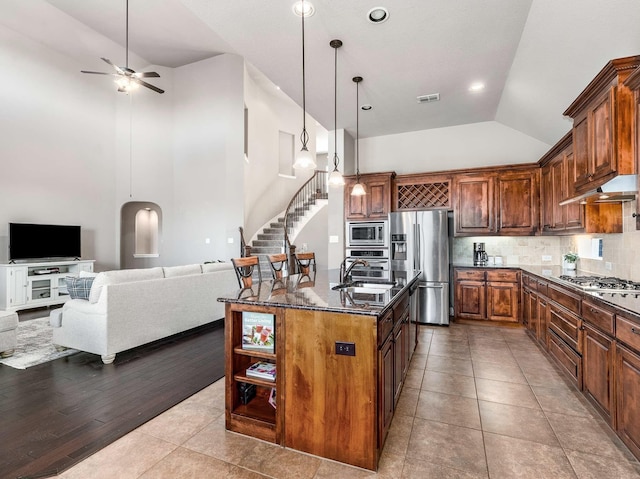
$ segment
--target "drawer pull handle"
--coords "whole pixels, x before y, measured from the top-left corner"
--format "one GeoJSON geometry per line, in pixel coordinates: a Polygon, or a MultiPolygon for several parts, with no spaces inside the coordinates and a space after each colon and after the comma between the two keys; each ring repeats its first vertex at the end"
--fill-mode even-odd
{"type": "Polygon", "coordinates": [[[598,311],[593,308],[590,308],[591,313],[598,314],[598,311]]]}
{"type": "Polygon", "coordinates": [[[632,333],[635,334],[636,334],[640,335],[640,330],[639,332],[636,328],[632,327],[631,330],[632,333]]]}

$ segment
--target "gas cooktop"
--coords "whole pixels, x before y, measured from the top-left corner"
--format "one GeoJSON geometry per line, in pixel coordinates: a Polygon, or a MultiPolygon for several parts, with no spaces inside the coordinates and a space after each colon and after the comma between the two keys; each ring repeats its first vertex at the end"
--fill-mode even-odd
{"type": "Polygon", "coordinates": [[[613,277],[585,276],[579,276],[561,275],[558,278],[571,284],[585,291],[590,291],[606,293],[631,293],[640,294],[640,283],[613,277]]]}

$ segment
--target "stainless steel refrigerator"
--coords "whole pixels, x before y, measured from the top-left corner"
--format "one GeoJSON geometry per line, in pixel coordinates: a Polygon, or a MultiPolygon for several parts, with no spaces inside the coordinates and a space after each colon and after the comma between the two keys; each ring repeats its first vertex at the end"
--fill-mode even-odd
{"type": "Polygon", "coordinates": [[[398,281],[407,277],[407,272],[416,269],[422,271],[418,286],[418,323],[449,325],[449,241],[447,211],[443,210],[432,210],[430,211],[397,212],[390,214],[390,249],[391,269],[398,281]]]}

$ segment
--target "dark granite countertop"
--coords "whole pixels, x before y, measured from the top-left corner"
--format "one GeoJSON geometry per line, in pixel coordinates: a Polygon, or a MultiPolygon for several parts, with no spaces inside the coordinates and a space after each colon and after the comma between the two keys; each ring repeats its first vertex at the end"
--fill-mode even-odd
{"type": "Polygon", "coordinates": [[[320,270],[309,275],[296,274],[285,278],[281,281],[267,280],[255,285],[251,288],[237,290],[217,298],[220,302],[281,307],[296,309],[379,316],[385,313],[399,295],[405,292],[419,278],[419,270],[407,274],[408,280],[403,284],[399,283],[381,295],[362,293],[349,293],[345,291],[334,290],[331,288],[339,283],[339,275],[338,270],[320,270]]]}

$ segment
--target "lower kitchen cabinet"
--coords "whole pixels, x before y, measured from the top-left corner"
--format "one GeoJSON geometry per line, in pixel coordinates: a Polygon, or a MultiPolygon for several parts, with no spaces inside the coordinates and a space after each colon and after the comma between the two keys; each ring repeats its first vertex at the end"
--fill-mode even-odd
{"type": "Polygon", "coordinates": [[[393,416],[394,410],[394,398],[395,394],[394,383],[394,360],[393,337],[391,334],[378,350],[378,362],[379,366],[378,375],[379,390],[378,421],[378,444],[384,444],[393,416]]]}
{"type": "Polygon", "coordinates": [[[454,309],[456,318],[516,322],[520,320],[520,271],[507,269],[454,268],[454,309]]]}
{"type": "Polygon", "coordinates": [[[640,356],[618,343],[616,350],[616,365],[617,431],[619,436],[636,457],[640,457],[640,356]]]}
{"type": "Polygon", "coordinates": [[[588,324],[583,324],[583,392],[600,410],[601,414],[607,419],[610,425],[614,426],[615,414],[614,387],[613,375],[614,365],[614,340],[588,324]]]}
{"type": "Polygon", "coordinates": [[[548,338],[549,348],[549,352],[557,361],[561,367],[569,374],[576,384],[579,389],[581,389],[583,376],[582,371],[582,360],[581,356],[565,343],[553,330],[549,330],[548,338]]]}

